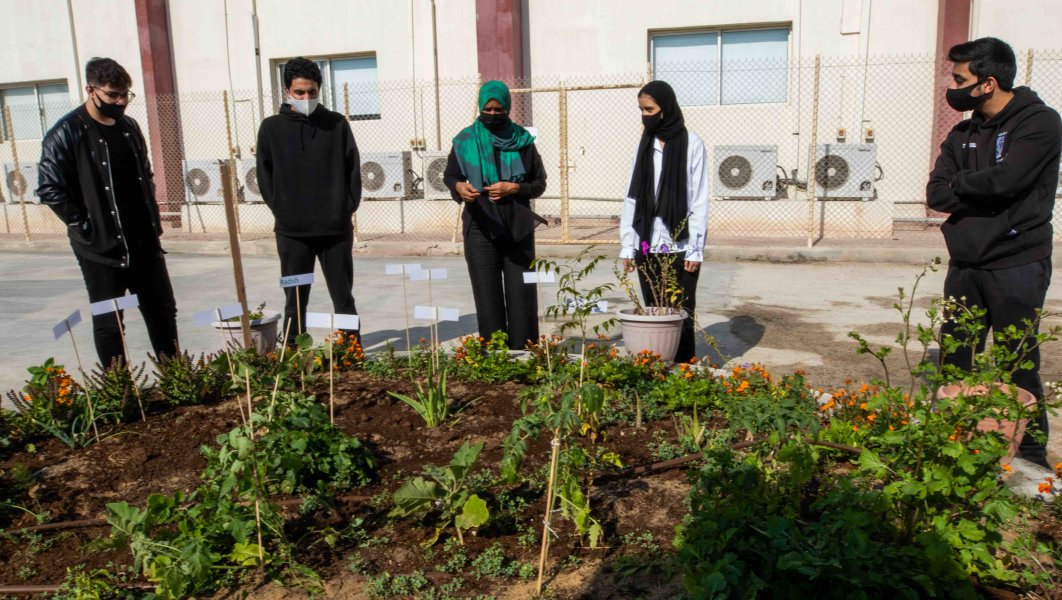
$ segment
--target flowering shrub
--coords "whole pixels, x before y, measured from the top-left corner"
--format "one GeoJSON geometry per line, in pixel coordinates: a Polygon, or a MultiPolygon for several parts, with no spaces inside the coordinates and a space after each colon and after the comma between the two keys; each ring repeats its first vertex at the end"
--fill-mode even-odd
{"type": "Polygon", "coordinates": [[[525,366],[513,358],[509,352],[507,335],[501,331],[495,331],[489,340],[479,336],[468,336],[460,338],[452,356],[452,371],[455,377],[468,382],[477,382],[496,383],[520,378],[525,370],[525,366]]]}
{"type": "MultiPolygon", "coordinates": [[[[93,442],[93,420],[90,416],[88,392],[73,380],[62,365],[56,365],[53,358],[48,358],[42,365],[29,368],[30,378],[20,392],[8,391],[8,399],[17,410],[5,420],[13,424],[16,436],[28,440],[44,435],[53,435],[71,447],[83,447],[93,442]]],[[[102,414],[98,408],[93,415],[97,421],[114,418],[113,407],[104,406],[102,414]]]]}
{"type": "MultiPolygon", "coordinates": [[[[357,335],[337,331],[329,340],[332,346],[331,350],[334,366],[337,371],[343,371],[361,368],[364,364],[365,355],[357,335]]],[[[323,361],[327,361],[329,357],[327,345],[317,359],[317,365],[322,367],[323,361]]]]}

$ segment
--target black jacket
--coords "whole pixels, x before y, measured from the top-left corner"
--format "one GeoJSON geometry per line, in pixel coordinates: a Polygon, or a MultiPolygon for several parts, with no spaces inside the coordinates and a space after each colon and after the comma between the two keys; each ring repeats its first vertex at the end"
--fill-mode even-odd
{"type": "Polygon", "coordinates": [[[1062,126],[1058,113],[1045,105],[1035,92],[1026,87],[1014,88],[1014,97],[1002,111],[986,122],[978,113],[955,126],[943,143],[927,187],[927,206],[950,215],[941,228],[953,265],[991,269],[1019,266],[1049,257],[1052,252],[1052,217],[1062,152],[1062,126]]]}
{"type": "Polygon", "coordinates": [[[329,110],[319,105],[309,117],[295,111],[287,104],[283,104],[279,114],[266,118],[259,129],[256,153],[258,181],[262,196],[276,218],[274,231],[283,235],[302,237],[346,234],[352,231],[351,217],[360,204],[362,190],[359,153],[350,127],[343,115],[329,110]]]}
{"type": "MultiPolygon", "coordinates": [[[[67,226],[68,237],[75,254],[82,258],[116,267],[128,267],[129,251],[120,213],[114,195],[114,180],[110,171],[108,147],[86,108],[81,106],[61,118],[47,133],[42,143],[37,194],[67,226]]],[[[144,137],[136,121],[124,115],[117,124],[131,141],[137,164],[137,173],[155,235],[162,234],[153,178],[144,137]]]]}
{"type": "MultiPolygon", "coordinates": [[[[483,192],[475,202],[465,202],[456,191],[456,183],[468,180],[462,173],[453,148],[449,154],[443,182],[451,191],[452,199],[465,206],[462,213],[463,234],[467,236],[471,225],[475,224],[488,239],[507,238],[516,241],[522,240],[532,233],[537,225],[547,221],[530,210],[530,200],[541,196],[546,188],[546,174],[541,157],[533,143],[519,151],[525,170],[525,180],[519,183],[519,192],[495,202],[490,200],[489,195],[483,192]]],[[[496,162],[500,162],[500,151],[496,149],[494,157],[496,162]]]]}

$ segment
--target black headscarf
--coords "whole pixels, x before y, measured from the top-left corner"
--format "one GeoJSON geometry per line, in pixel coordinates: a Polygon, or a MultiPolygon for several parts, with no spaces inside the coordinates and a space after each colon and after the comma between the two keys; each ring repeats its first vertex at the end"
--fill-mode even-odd
{"type": "Polygon", "coordinates": [[[687,162],[688,134],[681,109],[678,104],[674,90],[667,82],[657,80],[647,83],[639,92],[639,96],[648,95],[660,106],[663,118],[654,129],[646,128],[643,132],[637,153],[628,195],[636,200],[633,224],[635,230],[643,241],[650,242],[655,217],[660,217],[676,241],[686,237],[688,208],[687,185],[687,162]],[[665,141],[661,171],[659,190],[655,190],[654,163],[654,137],[665,141]]]}

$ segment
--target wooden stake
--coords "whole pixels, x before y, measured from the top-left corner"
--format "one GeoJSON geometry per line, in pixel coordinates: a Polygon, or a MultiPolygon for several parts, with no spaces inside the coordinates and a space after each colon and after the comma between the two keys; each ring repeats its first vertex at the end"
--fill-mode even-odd
{"type": "Polygon", "coordinates": [[[553,433],[549,479],[547,488],[546,511],[543,526],[542,540],[536,590],[536,595],[541,595],[544,576],[549,548],[549,537],[552,533],[551,524],[554,502],[554,489],[558,465],[560,441],[559,436],[559,429],[555,429],[553,433]]]}
{"type": "Polygon", "coordinates": [[[412,350],[410,335],[409,313],[408,306],[408,296],[406,280],[407,276],[405,265],[402,265],[402,283],[404,307],[405,328],[407,344],[406,351],[407,349],[407,355],[411,356],[412,350]]]}
{"type": "MultiPolygon", "coordinates": [[[[87,378],[84,370],[82,364],[74,335],[68,319],[65,319],[64,322],[73,347],[78,368],[83,380],[87,378]]],[[[89,416],[92,424],[95,440],[98,444],[100,440],[98,430],[94,415],[94,408],[92,403],[91,394],[86,393],[86,401],[89,411],[89,416]]]]}
{"type": "MultiPolygon", "coordinates": [[[[297,321],[297,337],[302,334],[303,330],[301,315],[301,292],[300,294],[301,285],[295,287],[297,314],[296,313],[297,321]]],[[[305,392],[305,372],[300,368],[300,389],[305,392]]]]}
{"type": "MultiPolygon", "coordinates": [[[[333,426],[334,424],[334,346],[335,340],[331,339],[328,345],[329,349],[329,403],[330,421],[333,426]]],[[[334,318],[335,314],[331,314],[330,331],[335,332],[334,318]]]]}
{"type": "MultiPolygon", "coordinates": [[[[226,355],[231,380],[235,384],[237,380],[233,364],[233,358],[229,348],[229,344],[225,334],[226,330],[219,328],[218,332],[222,342],[222,350],[226,355]]],[[[219,323],[224,323],[220,307],[215,309],[217,319],[219,323]]],[[[243,417],[246,423],[249,418],[244,416],[242,404],[237,400],[237,404],[241,413],[241,417],[243,417]]]]}
{"type": "MultiPolygon", "coordinates": [[[[278,373],[275,378],[274,386],[271,399],[270,411],[275,404],[276,398],[278,390],[280,378],[280,374],[278,373]]],[[[281,351],[279,357],[279,362],[283,363],[285,351],[286,351],[286,342],[281,345],[281,351]]],[[[290,331],[291,320],[287,318],[284,336],[285,341],[290,331]]]]}
{"type": "Polygon", "coordinates": [[[117,299],[112,299],[112,302],[121,337],[126,367],[129,372],[131,379],[131,383],[138,405],[142,419],[142,421],[146,421],[146,415],[143,406],[138,386],[135,380],[135,373],[131,364],[130,355],[118,305],[117,299]]]}
{"type": "MultiPolygon", "coordinates": [[[[230,254],[232,259],[237,298],[241,306],[241,315],[240,319],[243,342],[245,348],[250,348],[252,344],[248,314],[248,308],[244,275],[242,265],[242,257],[240,249],[239,226],[237,220],[235,204],[236,202],[235,191],[230,178],[223,178],[223,191],[226,222],[229,235],[230,254]]],[[[227,90],[224,91],[226,111],[228,110],[227,90]]],[[[226,119],[227,128],[229,126],[226,119]]]]}
{"type": "Polygon", "coordinates": [[[245,369],[245,377],[249,419],[247,424],[248,430],[248,434],[252,444],[252,451],[253,457],[252,461],[253,475],[255,479],[255,511],[258,545],[258,549],[260,564],[264,564],[264,555],[262,529],[260,509],[260,493],[259,486],[260,482],[258,474],[253,419],[249,417],[253,415],[253,405],[251,393],[251,386],[250,382],[249,369],[245,369]]]}

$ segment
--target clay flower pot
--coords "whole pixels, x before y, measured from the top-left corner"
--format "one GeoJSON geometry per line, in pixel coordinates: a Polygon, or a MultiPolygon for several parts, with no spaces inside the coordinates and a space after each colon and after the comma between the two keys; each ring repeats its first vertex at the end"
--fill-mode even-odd
{"type": "MultiPolygon", "coordinates": [[[[269,310],[262,310],[262,318],[250,320],[251,337],[253,346],[260,355],[273,351],[276,347],[278,336],[278,324],[281,318],[281,313],[269,310]]],[[[215,321],[210,324],[222,332],[224,338],[228,341],[235,343],[237,347],[242,347],[243,343],[240,320],[231,321],[215,321]]]]}
{"type": "Polygon", "coordinates": [[[626,349],[633,356],[643,350],[649,350],[661,356],[664,361],[674,362],[681,335],[682,325],[686,317],[685,311],[672,312],[668,309],[647,307],[646,312],[658,312],[670,314],[635,314],[636,308],[620,309],[617,314],[621,325],[622,338],[626,349]]]}
{"type": "MultiPolygon", "coordinates": [[[[1013,458],[1016,454],[1028,423],[1029,418],[1023,418],[1012,421],[1004,418],[1008,415],[1003,414],[995,418],[987,418],[979,422],[977,426],[978,431],[990,432],[995,431],[1001,433],[1009,442],[1008,457],[1013,458]]],[[[988,386],[982,385],[971,387],[960,384],[951,384],[938,388],[936,398],[954,398],[961,394],[968,396],[988,395],[988,386]]],[[[1037,400],[1033,394],[1027,390],[1016,386],[1009,386],[1017,391],[1019,401],[1024,405],[1027,411],[1032,411],[1037,406],[1037,400]]],[[[1007,392],[1005,384],[995,383],[996,388],[1007,392]]]]}

